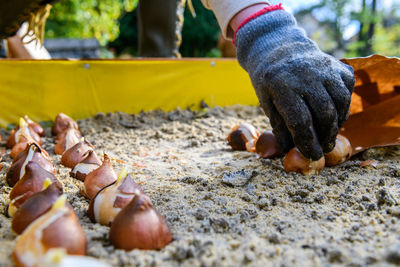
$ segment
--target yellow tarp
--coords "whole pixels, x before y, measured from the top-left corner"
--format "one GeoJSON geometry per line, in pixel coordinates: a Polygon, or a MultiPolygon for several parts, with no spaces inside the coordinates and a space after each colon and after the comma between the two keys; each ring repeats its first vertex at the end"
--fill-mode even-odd
{"type": "Polygon", "coordinates": [[[157,109],[168,111],[177,108],[197,108],[202,100],[210,106],[224,106],[238,103],[252,105],[259,104],[247,74],[238,64],[236,60],[192,59],[194,60],[129,60],[125,61],[101,60],[74,61],[70,60],[40,61],[28,61],[0,60],[0,126],[4,127],[11,123],[16,123],[21,116],[28,115],[34,120],[39,121],[53,120],[58,112],[63,112],[77,119],[86,118],[100,112],[110,112],[121,111],[129,113],[135,113],[157,109]]]}

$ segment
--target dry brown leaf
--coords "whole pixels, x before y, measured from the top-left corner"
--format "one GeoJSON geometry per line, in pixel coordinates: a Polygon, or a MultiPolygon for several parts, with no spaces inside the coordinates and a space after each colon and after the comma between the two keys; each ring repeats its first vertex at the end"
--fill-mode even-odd
{"type": "Polygon", "coordinates": [[[400,94],[400,60],[397,58],[391,58],[378,55],[374,55],[372,56],[363,58],[343,59],[343,62],[350,65],[354,68],[354,73],[356,78],[356,82],[351,104],[351,114],[359,113],[369,107],[389,99],[400,94]]]}
{"type": "Polygon", "coordinates": [[[345,59],[344,62],[353,66],[356,78],[356,86],[352,98],[351,115],[339,133],[345,136],[350,140],[353,150],[353,155],[372,147],[380,147],[400,144],[400,60],[397,58],[391,58],[376,55],[366,58],[345,59]]]}

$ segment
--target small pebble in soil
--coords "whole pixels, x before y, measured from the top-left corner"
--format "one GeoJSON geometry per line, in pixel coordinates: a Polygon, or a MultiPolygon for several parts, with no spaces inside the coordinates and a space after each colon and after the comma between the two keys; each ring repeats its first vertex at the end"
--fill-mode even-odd
{"type": "Polygon", "coordinates": [[[223,174],[222,177],[222,182],[225,184],[233,186],[242,186],[246,184],[255,174],[255,172],[251,170],[247,170],[243,169],[242,170],[233,172],[228,172],[223,174]]]}

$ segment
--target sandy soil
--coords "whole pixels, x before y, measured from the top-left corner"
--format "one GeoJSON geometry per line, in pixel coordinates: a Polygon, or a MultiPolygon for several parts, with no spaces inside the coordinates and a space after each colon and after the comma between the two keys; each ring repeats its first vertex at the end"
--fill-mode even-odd
{"type": "MultiPolygon", "coordinates": [[[[122,161],[126,162],[135,178],[152,200],[157,210],[167,218],[175,240],[162,251],[130,251],[115,250],[108,240],[109,227],[91,223],[86,214],[88,201],[79,194],[82,183],[69,177],[69,169],[60,166],[60,157],[53,154],[54,138],[50,137],[44,138],[44,148],[50,153],[58,171],[57,176],[62,183],[85,231],[88,242],[88,255],[99,258],[114,266],[235,266],[243,264],[251,266],[321,266],[336,265],[355,266],[400,264],[400,184],[400,147],[369,150],[340,166],[324,169],[319,175],[306,177],[296,174],[286,174],[283,170],[281,160],[260,160],[255,155],[245,152],[234,152],[227,146],[226,137],[233,125],[242,122],[252,123],[261,131],[271,127],[259,108],[253,107],[235,106],[227,108],[216,108],[200,113],[178,110],[168,113],[154,112],[131,115],[121,113],[111,114],[99,114],[90,119],[79,121],[81,132],[95,145],[97,153],[107,152],[114,160],[114,166],[118,171],[123,166],[122,161]],[[359,168],[360,162],[366,159],[374,159],[378,161],[377,167],[359,168]]],[[[10,219],[6,216],[9,188],[6,183],[5,174],[12,160],[6,155],[3,160],[3,169],[0,173],[0,266],[13,266],[10,257],[16,236],[10,230],[10,219]]],[[[51,129],[45,129],[49,137],[51,129]]],[[[8,133],[2,131],[3,138],[8,133]]]]}

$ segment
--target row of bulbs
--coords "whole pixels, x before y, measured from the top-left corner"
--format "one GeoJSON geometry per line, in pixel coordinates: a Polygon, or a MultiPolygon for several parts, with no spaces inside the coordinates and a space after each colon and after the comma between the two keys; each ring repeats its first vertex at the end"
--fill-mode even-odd
{"type": "MultiPolygon", "coordinates": [[[[341,135],[337,135],[334,149],[330,152],[325,154],[318,161],[313,161],[304,157],[300,151],[296,148],[292,148],[285,156],[283,161],[285,172],[296,172],[305,175],[312,175],[317,174],[326,166],[335,166],[344,162],[350,158],[352,154],[352,148],[348,139],[341,135]]],[[[234,126],[228,136],[228,142],[233,150],[246,150],[250,152],[256,153],[262,158],[274,158],[282,156],[284,155],[279,151],[277,141],[272,131],[265,131],[260,135],[254,126],[250,124],[244,123],[239,125],[234,126]]]]}
{"type": "MultiPolygon", "coordinates": [[[[21,118],[18,127],[12,131],[6,145],[11,149],[12,163],[6,175],[7,183],[13,187],[10,193],[10,203],[7,211],[12,218],[12,230],[18,235],[12,257],[17,266],[93,266],[108,266],[92,258],[75,255],[86,255],[86,238],[76,215],[63,192],[62,185],[55,176],[55,169],[48,154],[41,146],[41,136],[45,135],[42,127],[25,116],[21,118]]],[[[93,146],[88,141],[81,137],[77,123],[65,114],[60,113],[56,118],[51,132],[56,136],[55,153],[61,155],[61,164],[71,169],[70,176],[84,182],[80,193],[90,200],[88,215],[92,222],[110,226],[110,242],[117,248],[126,250],[139,249],[161,249],[172,241],[170,230],[165,220],[154,208],[150,199],[124,168],[117,176],[110,159],[105,153],[103,161],[99,160],[93,146]]]]}

